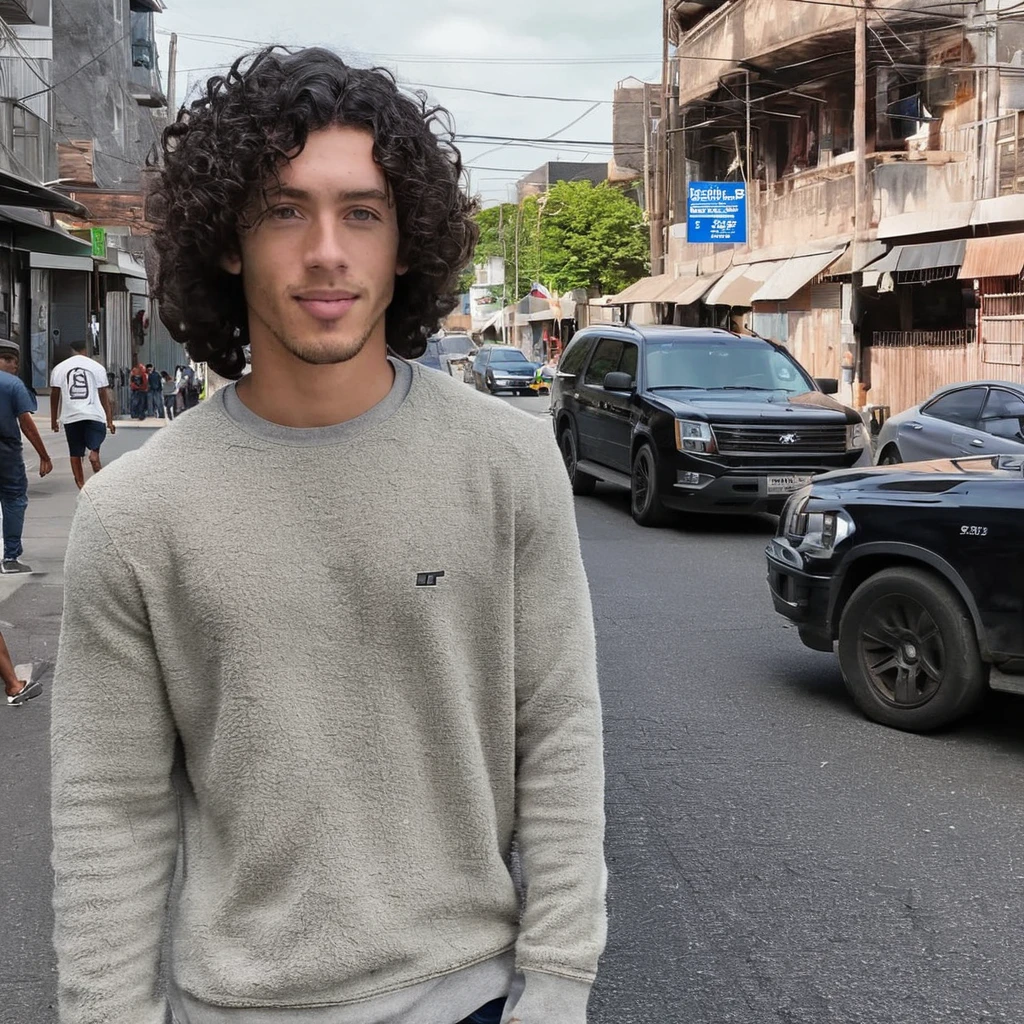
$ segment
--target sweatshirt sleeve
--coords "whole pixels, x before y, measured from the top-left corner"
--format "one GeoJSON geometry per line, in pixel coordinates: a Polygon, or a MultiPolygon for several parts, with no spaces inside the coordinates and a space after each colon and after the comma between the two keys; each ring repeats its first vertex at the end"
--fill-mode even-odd
{"type": "Polygon", "coordinates": [[[587,995],[606,937],[602,730],[591,600],[581,556],[570,484],[548,424],[539,424],[530,467],[521,470],[515,532],[515,667],[517,719],[516,826],[526,897],[517,945],[517,968],[527,982],[509,1020],[540,1024],[552,1019],[548,1010],[556,1002],[576,1012],[558,1017],[560,1024],[584,1024],[587,995]],[[555,979],[563,979],[562,992],[550,991],[555,979]]]}
{"type": "Polygon", "coordinates": [[[55,941],[58,963],[60,1024],[164,1024],[167,1009],[158,989],[162,932],[177,850],[177,802],[171,779],[176,733],[165,693],[141,590],[134,572],[115,547],[85,492],[81,497],[70,534],[65,569],[65,603],[52,702],[52,793],[55,941]]]}

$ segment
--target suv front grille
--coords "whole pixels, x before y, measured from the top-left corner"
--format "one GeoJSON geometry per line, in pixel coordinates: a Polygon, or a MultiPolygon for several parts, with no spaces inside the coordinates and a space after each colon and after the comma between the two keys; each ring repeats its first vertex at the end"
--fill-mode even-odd
{"type": "Polygon", "coordinates": [[[711,424],[720,453],[739,455],[782,454],[837,454],[846,452],[846,425],[796,425],[785,423],[772,425],[711,424]]]}

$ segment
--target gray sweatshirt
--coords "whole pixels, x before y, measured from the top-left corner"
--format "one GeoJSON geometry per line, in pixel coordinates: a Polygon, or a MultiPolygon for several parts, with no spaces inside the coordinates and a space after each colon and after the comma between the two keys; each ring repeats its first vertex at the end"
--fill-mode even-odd
{"type": "Polygon", "coordinates": [[[509,993],[505,1022],[580,1024],[605,938],[601,729],[591,609],[568,483],[547,421],[524,415],[439,373],[398,362],[390,396],[362,417],[336,427],[299,431],[269,424],[246,409],[230,386],[88,481],[76,513],[68,547],[64,617],[53,695],[53,812],[56,928],[61,1024],[164,1024],[167,1012],[160,967],[165,913],[170,903],[169,993],[181,1024],[453,1024],[481,1004],[509,993]],[[508,865],[515,832],[527,891],[523,908],[508,865]]]}

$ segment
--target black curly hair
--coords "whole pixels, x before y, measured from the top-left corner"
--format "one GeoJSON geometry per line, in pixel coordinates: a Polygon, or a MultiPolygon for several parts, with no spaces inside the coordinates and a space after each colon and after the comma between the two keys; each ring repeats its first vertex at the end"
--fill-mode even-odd
{"type": "Polygon", "coordinates": [[[237,253],[245,215],[258,191],[272,182],[282,164],[302,151],[310,133],[338,124],[363,129],[374,137],[374,157],[386,175],[396,206],[401,261],[410,269],[396,279],[394,297],[385,315],[388,348],[405,359],[423,354],[427,338],[455,306],[457,279],[469,261],[476,241],[475,204],[460,188],[462,163],[447,110],[428,104],[424,93],[403,94],[388,70],[351,68],[336,53],[317,47],[298,50],[271,47],[238,59],[227,73],[209,79],[204,95],[186,107],[163,133],[163,162],[150,196],[154,230],[152,242],[158,265],[155,286],[161,317],[174,338],[185,345],[192,359],[233,380],[240,377],[245,366],[244,347],[248,342],[247,312],[241,279],[221,268],[224,256],[237,253]]]}

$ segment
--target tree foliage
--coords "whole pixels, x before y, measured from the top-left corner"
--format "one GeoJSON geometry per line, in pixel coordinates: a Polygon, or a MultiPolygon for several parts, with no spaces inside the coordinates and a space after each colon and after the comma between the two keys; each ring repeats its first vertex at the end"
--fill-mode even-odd
{"type": "MultiPolygon", "coordinates": [[[[556,183],[545,196],[526,196],[520,205],[508,203],[482,210],[475,215],[481,231],[473,261],[478,265],[497,255],[505,260],[507,300],[510,304],[527,294],[535,280],[562,294],[575,288],[594,289],[601,293],[615,293],[646,274],[649,261],[649,238],[641,209],[617,188],[606,184],[595,186],[587,181],[556,183]]],[[[463,281],[467,288],[472,282],[471,272],[463,281]]]]}

